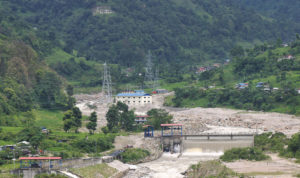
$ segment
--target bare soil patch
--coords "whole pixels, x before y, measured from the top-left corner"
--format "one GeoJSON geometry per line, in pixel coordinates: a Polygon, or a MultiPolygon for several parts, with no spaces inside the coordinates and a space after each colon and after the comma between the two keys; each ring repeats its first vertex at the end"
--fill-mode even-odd
{"type": "Polygon", "coordinates": [[[233,162],[225,163],[227,162],[223,163],[229,168],[238,173],[242,173],[250,176],[261,177],[280,177],[288,178],[300,173],[300,164],[298,164],[290,160],[283,158],[279,157],[275,154],[268,154],[271,158],[271,160],[259,161],[251,161],[241,160],[233,162]]]}

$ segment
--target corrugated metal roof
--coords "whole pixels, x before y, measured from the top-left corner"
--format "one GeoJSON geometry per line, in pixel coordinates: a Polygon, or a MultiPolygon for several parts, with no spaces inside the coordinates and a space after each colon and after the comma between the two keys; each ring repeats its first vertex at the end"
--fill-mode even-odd
{"type": "Polygon", "coordinates": [[[62,158],[60,157],[20,157],[19,160],[59,160],[62,158]]]}
{"type": "Polygon", "coordinates": [[[142,93],[120,93],[115,96],[129,97],[135,97],[148,96],[152,96],[150,94],[142,93]]]}
{"type": "Polygon", "coordinates": [[[164,126],[184,126],[181,124],[161,124],[162,128],[164,126]]]}

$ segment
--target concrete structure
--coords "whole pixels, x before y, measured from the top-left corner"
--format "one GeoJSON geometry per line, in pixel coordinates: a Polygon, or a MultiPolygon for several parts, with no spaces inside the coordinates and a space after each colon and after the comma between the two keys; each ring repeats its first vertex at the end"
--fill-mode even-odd
{"type": "Polygon", "coordinates": [[[102,14],[112,14],[113,12],[109,6],[97,6],[99,7],[95,7],[93,10],[93,15],[102,14]]]}
{"type": "Polygon", "coordinates": [[[235,134],[221,135],[213,134],[215,135],[208,134],[206,135],[175,135],[171,136],[169,135],[160,137],[163,150],[169,152],[173,153],[180,152],[180,153],[185,152],[192,152],[196,150],[205,153],[216,153],[221,155],[227,150],[234,148],[239,148],[250,147],[254,146],[254,135],[250,134],[235,134]]]}
{"type": "Polygon", "coordinates": [[[149,116],[147,115],[139,115],[135,117],[137,118],[135,120],[136,124],[145,124],[143,123],[147,122],[147,120],[149,116]]]}
{"type": "Polygon", "coordinates": [[[151,93],[156,94],[164,94],[170,92],[168,90],[164,89],[157,89],[151,93]]]}
{"type": "Polygon", "coordinates": [[[139,105],[152,104],[152,97],[151,95],[146,93],[142,90],[134,90],[136,91],[132,91],[120,93],[116,95],[116,102],[120,101],[128,105],[139,105]]]}
{"type": "Polygon", "coordinates": [[[144,131],[144,137],[154,137],[154,127],[150,125],[145,125],[144,127],[143,125],[144,131]]]}

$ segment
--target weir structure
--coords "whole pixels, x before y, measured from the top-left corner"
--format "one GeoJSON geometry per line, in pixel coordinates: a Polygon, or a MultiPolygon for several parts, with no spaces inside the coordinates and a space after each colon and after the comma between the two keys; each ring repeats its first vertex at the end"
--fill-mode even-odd
{"type": "Polygon", "coordinates": [[[210,134],[188,135],[184,135],[182,131],[183,124],[161,124],[162,129],[161,132],[161,136],[157,136],[160,138],[162,147],[165,152],[177,153],[190,152],[188,153],[196,152],[206,154],[213,153],[219,155],[223,154],[227,150],[234,148],[250,147],[254,146],[254,134],[210,134]]]}

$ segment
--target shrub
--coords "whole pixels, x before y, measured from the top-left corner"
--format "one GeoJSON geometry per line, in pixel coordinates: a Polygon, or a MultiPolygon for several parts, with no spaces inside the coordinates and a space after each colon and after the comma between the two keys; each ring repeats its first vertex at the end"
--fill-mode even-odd
{"type": "Polygon", "coordinates": [[[258,161],[265,160],[269,158],[269,156],[265,155],[260,149],[256,148],[233,148],[233,149],[226,151],[224,154],[220,159],[226,162],[229,162],[234,161],[239,159],[252,160],[258,161]]]}
{"type": "Polygon", "coordinates": [[[288,140],[286,136],[282,133],[277,133],[273,134],[270,132],[268,133],[264,133],[260,135],[256,136],[254,141],[255,146],[263,151],[281,152],[284,150],[284,146],[288,144],[288,140]]]}
{"type": "Polygon", "coordinates": [[[123,162],[127,163],[128,162],[132,163],[136,163],[148,156],[150,155],[150,152],[146,150],[138,148],[133,148],[125,150],[125,152],[121,153],[122,158],[123,162]]]}

